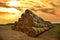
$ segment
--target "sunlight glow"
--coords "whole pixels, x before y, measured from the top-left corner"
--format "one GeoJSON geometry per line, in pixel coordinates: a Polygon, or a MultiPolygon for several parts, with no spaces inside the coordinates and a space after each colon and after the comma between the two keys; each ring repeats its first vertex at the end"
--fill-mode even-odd
{"type": "MultiPolygon", "coordinates": [[[[16,9],[16,8],[13,7],[20,7],[21,5],[19,2],[15,0],[10,0],[12,1],[6,2],[7,6],[11,7],[10,8],[0,7],[0,12],[8,12],[8,14],[4,15],[4,17],[3,18],[9,20],[18,20],[16,19],[20,18],[21,14],[21,11],[16,9]]],[[[1,19],[2,17],[3,16],[0,16],[1,19]]]]}
{"type": "Polygon", "coordinates": [[[13,1],[15,0],[7,2],[8,4],[8,6],[20,7],[21,5],[21,3],[17,1],[13,1]]]}
{"type": "Polygon", "coordinates": [[[22,13],[18,10],[14,8],[8,8],[0,7],[0,12],[7,12],[8,14],[1,16],[0,14],[0,18],[2,18],[9,20],[18,20],[16,19],[20,18],[21,14],[22,13]],[[4,16],[5,17],[3,17],[3,16],[4,16]]]}
{"type": "Polygon", "coordinates": [[[21,12],[20,11],[14,8],[6,8],[0,7],[0,12],[6,12],[13,13],[17,14],[21,12]]]}

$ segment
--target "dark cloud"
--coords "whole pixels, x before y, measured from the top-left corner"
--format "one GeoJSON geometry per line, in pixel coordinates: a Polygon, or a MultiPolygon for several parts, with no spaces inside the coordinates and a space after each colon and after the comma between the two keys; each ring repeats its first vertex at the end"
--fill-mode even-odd
{"type": "Polygon", "coordinates": [[[0,7],[5,7],[7,5],[4,3],[0,3],[0,7]]]}
{"type": "Polygon", "coordinates": [[[36,9],[32,8],[31,9],[31,10],[36,11],[38,11],[36,9]]]}
{"type": "Polygon", "coordinates": [[[56,15],[55,12],[56,11],[52,8],[42,8],[34,9],[36,8],[32,8],[30,9],[36,12],[37,11],[41,11],[47,14],[47,13],[51,14],[56,15]]]}
{"type": "Polygon", "coordinates": [[[38,9],[41,11],[45,13],[48,13],[56,15],[55,14],[55,10],[52,8],[46,8],[44,9],[38,9]]]}
{"type": "Polygon", "coordinates": [[[55,7],[58,6],[53,3],[49,3],[53,6],[55,7]]]}

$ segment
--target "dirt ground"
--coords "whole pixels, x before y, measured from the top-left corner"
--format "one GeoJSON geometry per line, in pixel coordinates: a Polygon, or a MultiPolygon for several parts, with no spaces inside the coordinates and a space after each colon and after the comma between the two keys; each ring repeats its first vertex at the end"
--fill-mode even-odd
{"type": "Polygon", "coordinates": [[[25,33],[20,32],[12,30],[11,31],[11,27],[2,27],[1,25],[0,30],[0,40],[59,40],[57,35],[54,33],[50,32],[50,30],[40,35],[39,36],[34,38],[32,37],[27,36],[25,33]]]}

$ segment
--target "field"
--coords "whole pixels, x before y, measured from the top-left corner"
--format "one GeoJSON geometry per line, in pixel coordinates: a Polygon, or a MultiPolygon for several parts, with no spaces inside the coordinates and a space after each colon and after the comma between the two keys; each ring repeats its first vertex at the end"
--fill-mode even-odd
{"type": "Polygon", "coordinates": [[[59,40],[60,40],[60,24],[53,24],[53,29],[51,29],[51,32],[56,33],[56,35],[58,35],[59,40]]]}
{"type": "Polygon", "coordinates": [[[60,24],[53,24],[53,28],[50,30],[46,32],[35,38],[30,37],[25,34],[24,33],[11,30],[11,26],[14,24],[0,24],[0,40],[60,40],[60,24]]]}
{"type": "Polygon", "coordinates": [[[55,34],[60,35],[60,24],[53,24],[53,28],[54,27],[51,31],[52,32],[57,33],[55,34]]]}
{"type": "MultiPolygon", "coordinates": [[[[51,29],[51,32],[53,32],[57,34],[60,34],[60,24],[53,24],[53,29],[51,29]]],[[[0,26],[9,27],[7,26],[12,26],[13,24],[14,23],[10,24],[0,24],[0,26]]]]}
{"type": "Polygon", "coordinates": [[[0,24],[0,26],[12,26],[13,24],[14,23],[11,23],[7,24],[0,24]]]}

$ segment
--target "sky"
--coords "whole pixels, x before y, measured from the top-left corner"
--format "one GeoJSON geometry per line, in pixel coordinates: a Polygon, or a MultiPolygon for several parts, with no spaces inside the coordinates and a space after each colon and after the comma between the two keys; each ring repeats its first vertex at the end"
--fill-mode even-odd
{"type": "Polygon", "coordinates": [[[14,22],[18,20],[18,18],[21,18],[21,14],[27,9],[29,9],[33,11],[36,15],[47,21],[49,21],[53,23],[60,23],[60,1],[58,0],[1,0],[0,3],[0,24],[5,23],[10,23],[14,22]],[[10,8],[8,7],[6,7],[6,5],[11,6],[15,6],[10,8]],[[16,3],[16,1],[17,1],[17,2],[16,3]],[[5,5],[5,3],[6,3],[6,4],[5,5]]]}

